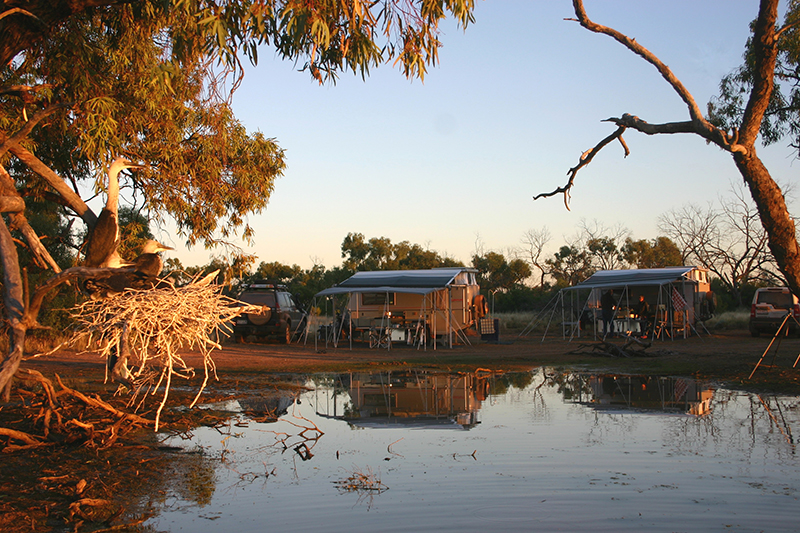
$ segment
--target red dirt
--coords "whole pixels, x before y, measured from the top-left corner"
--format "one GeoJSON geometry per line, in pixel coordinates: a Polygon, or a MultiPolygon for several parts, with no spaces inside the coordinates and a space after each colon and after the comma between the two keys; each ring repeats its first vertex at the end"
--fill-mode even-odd
{"type": "MultiPolygon", "coordinates": [[[[666,375],[694,375],[736,383],[740,386],[800,392],[800,371],[792,367],[800,351],[800,339],[785,336],[774,343],[752,380],[746,379],[772,340],[768,337],[752,338],[747,331],[731,331],[722,333],[655,343],[645,352],[652,357],[612,358],[592,356],[584,345],[584,353],[572,353],[591,340],[579,339],[568,342],[561,339],[519,338],[510,334],[499,343],[486,343],[472,337],[472,344],[423,350],[395,344],[392,349],[370,349],[357,342],[351,351],[346,340],[337,348],[314,343],[289,345],[271,344],[226,344],[212,355],[220,379],[224,381],[238,373],[331,372],[358,369],[409,366],[463,369],[486,368],[496,370],[521,370],[544,365],[613,371],[623,373],[648,373],[666,375]]],[[[52,355],[29,359],[22,365],[40,370],[46,375],[56,373],[65,376],[95,375],[103,370],[103,362],[96,354],[61,352],[52,355]]],[[[202,371],[202,359],[198,353],[184,353],[186,363],[202,371]]],[[[623,339],[613,339],[615,344],[623,344],[623,339]]]]}

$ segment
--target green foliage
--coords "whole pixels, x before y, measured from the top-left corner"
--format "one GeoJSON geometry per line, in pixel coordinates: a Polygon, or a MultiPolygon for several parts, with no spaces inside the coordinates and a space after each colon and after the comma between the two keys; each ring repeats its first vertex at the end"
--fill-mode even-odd
{"type": "MultiPolygon", "coordinates": [[[[772,93],[765,116],[760,126],[760,134],[765,145],[772,144],[788,136],[790,146],[800,153],[800,2],[796,0],[789,0],[784,23],[785,28],[778,40],[778,55],[775,70],[775,87],[772,93]]],[[[748,40],[744,56],[744,64],[720,81],[720,94],[708,103],[708,113],[710,121],[716,126],[728,131],[738,129],[744,116],[745,109],[753,87],[755,60],[754,44],[752,38],[748,40]]]]}
{"type": "Polygon", "coordinates": [[[460,262],[418,245],[403,241],[397,244],[392,244],[390,239],[383,237],[366,239],[362,233],[349,233],[344,239],[341,246],[343,261],[342,268],[347,271],[396,270],[427,269],[450,266],[463,266],[460,262]]]}
{"type": "Polygon", "coordinates": [[[521,283],[532,275],[532,271],[527,263],[520,259],[514,259],[509,262],[503,255],[495,252],[488,252],[482,255],[474,255],[472,259],[472,266],[478,270],[478,280],[482,289],[490,292],[501,291],[508,291],[521,283]]]}
{"type": "Polygon", "coordinates": [[[121,241],[118,250],[121,257],[125,260],[133,260],[140,252],[146,240],[155,239],[150,229],[150,221],[142,212],[129,207],[122,207],[119,211],[118,216],[120,228],[121,241]]]}
{"type": "Polygon", "coordinates": [[[717,315],[727,312],[734,312],[744,307],[748,309],[755,293],[756,289],[762,286],[768,286],[765,284],[755,283],[749,283],[742,285],[737,293],[732,292],[729,285],[718,278],[714,277],[710,282],[711,290],[715,293],[717,302],[715,313],[717,315]]]}
{"type": "Polygon", "coordinates": [[[571,286],[589,277],[595,272],[595,268],[592,263],[592,256],[585,250],[580,250],[576,247],[571,245],[563,245],[552,259],[547,259],[545,262],[549,270],[549,274],[555,281],[556,286],[561,287],[571,286]]]}
{"type": "MultiPolygon", "coordinates": [[[[49,37],[27,51],[20,63],[0,69],[0,85],[22,84],[57,87],[59,91],[37,93],[39,106],[70,103],[50,116],[47,123],[33,131],[29,145],[50,168],[77,181],[97,177],[96,189],[105,189],[103,173],[89,171],[101,168],[121,153],[148,166],[135,173],[129,184],[144,197],[147,209],[158,219],[171,216],[191,244],[200,240],[210,245],[238,230],[247,238],[253,231],[245,224],[248,213],[257,213],[267,205],[275,180],[285,169],[282,149],[259,133],[249,135],[233,115],[228,103],[221,98],[212,64],[204,54],[203,47],[175,41],[188,24],[173,11],[161,9],[143,10],[139,4],[100,9],[72,18],[49,37]]],[[[22,127],[24,118],[19,99],[9,98],[0,101],[4,129],[12,131],[22,127]]],[[[35,192],[39,183],[38,178],[13,166],[14,177],[35,192]]]]}
{"type": "Polygon", "coordinates": [[[634,241],[630,238],[626,239],[625,243],[622,250],[622,258],[629,264],[636,268],[661,268],[673,266],[682,266],[683,262],[680,250],[674,242],[668,237],[661,236],[651,241],[643,240],[634,241]]]}
{"type": "Polygon", "coordinates": [[[533,288],[522,285],[518,285],[505,292],[499,292],[492,296],[495,299],[490,298],[490,308],[493,307],[493,312],[498,313],[535,312],[543,309],[558,291],[558,287],[542,286],[533,288]]]}
{"type": "Polygon", "coordinates": [[[599,269],[605,270],[614,269],[622,257],[621,253],[617,246],[615,239],[607,237],[589,238],[586,242],[586,249],[589,254],[598,265],[599,269]]]}

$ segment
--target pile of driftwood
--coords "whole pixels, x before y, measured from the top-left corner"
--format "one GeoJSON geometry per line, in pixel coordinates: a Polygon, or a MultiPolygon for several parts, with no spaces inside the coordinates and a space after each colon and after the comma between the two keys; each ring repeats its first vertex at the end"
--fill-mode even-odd
{"type": "Polygon", "coordinates": [[[596,343],[581,343],[578,348],[568,353],[571,354],[586,354],[607,357],[623,357],[627,358],[634,357],[656,357],[658,354],[652,352],[648,353],[646,350],[651,347],[652,343],[643,341],[629,335],[621,346],[604,340],[596,343]]]}
{"type": "Polygon", "coordinates": [[[32,387],[18,387],[14,392],[25,404],[32,420],[25,425],[32,426],[35,432],[24,431],[17,429],[0,427],[0,435],[6,437],[8,444],[2,448],[2,453],[10,453],[38,448],[54,446],[58,444],[79,444],[92,449],[106,449],[116,444],[119,439],[136,429],[144,427],[152,427],[154,422],[132,413],[126,413],[95,395],[88,395],[66,386],[56,374],[57,385],[37,371],[29,369],[20,369],[15,376],[19,381],[39,385],[43,392],[39,394],[35,393],[32,387]]]}

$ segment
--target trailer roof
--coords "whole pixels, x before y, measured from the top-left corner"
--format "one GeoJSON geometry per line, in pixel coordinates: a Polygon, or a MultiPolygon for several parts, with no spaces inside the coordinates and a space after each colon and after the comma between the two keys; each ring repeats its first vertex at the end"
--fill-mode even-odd
{"type": "Polygon", "coordinates": [[[612,288],[628,286],[657,285],[663,285],[678,281],[685,280],[686,274],[694,270],[694,266],[675,267],[644,269],[618,270],[605,270],[597,272],[582,282],[565,290],[601,288],[607,287],[612,288]]]}
{"type": "Polygon", "coordinates": [[[426,294],[451,285],[457,276],[463,272],[478,272],[474,269],[465,267],[449,267],[421,270],[362,271],[356,273],[336,286],[321,291],[315,296],[326,296],[335,294],[352,293],[396,292],[403,293],[426,294]]]}

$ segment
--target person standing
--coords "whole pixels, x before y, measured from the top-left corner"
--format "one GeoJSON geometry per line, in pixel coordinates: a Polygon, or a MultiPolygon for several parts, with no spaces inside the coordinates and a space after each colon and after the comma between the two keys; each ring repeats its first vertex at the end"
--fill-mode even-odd
{"type": "Polygon", "coordinates": [[[640,295],[638,304],[637,309],[637,314],[640,326],[640,330],[642,338],[647,337],[649,330],[650,311],[650,307],[643,295],[640,295]]]}
{"type": "Polygon", "coordinates": [[[602,295],[600,302],[601,306],[604,331],[604,338],[610,334],[613,338],[614,332],[614,325],[613,321],[615,313],[616,305],[613,289],[609,289],[606,293],[602,295]]]}

